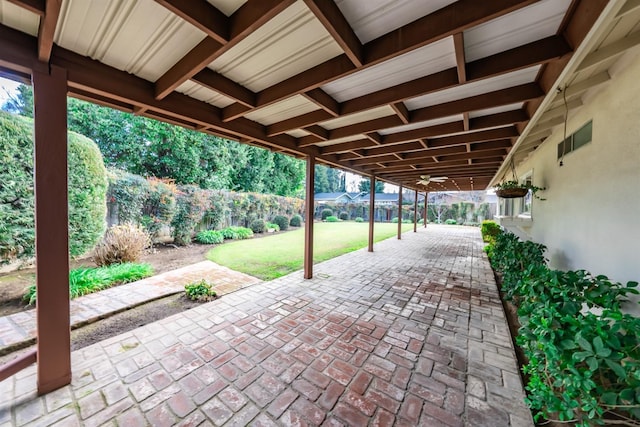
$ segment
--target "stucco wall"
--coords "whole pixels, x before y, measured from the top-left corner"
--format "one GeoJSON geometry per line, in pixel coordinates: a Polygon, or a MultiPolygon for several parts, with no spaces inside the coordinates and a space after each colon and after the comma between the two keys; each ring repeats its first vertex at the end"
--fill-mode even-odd
{"type": "MultiPolygon", "coordinates": [[[[519,176],[532,169],[534,185],[548,187],[542,194],[546,201],[533,200],[532,220],[525,228],[531,239],[548,246],[551,267],[561,269],[585,269],[595,274],[604,274],[617,281],[640,280],[640,53],[628,53],[610,69],[611,81],[584,97],[584,105],[570,114],[567,129],[568,136],[590,120],[594,120],[592,142],[565,156],[562,168],[557,161],[557,145],[563,138],[563,128],[559,125],[553,135],[523,164],[516,169],[519,176]]],[[[637,305],[632,311],[640,313],[637,305]]]]}

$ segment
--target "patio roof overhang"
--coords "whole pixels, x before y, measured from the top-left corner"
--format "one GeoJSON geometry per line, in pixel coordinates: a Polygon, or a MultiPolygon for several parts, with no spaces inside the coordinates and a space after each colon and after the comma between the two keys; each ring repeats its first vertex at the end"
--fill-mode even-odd
{"type": "Polygon", "coordinates": [[[300,157],[314,157],[319,162],[422,191],[484,189],[494,177],[531,118],[602,11],[608,0],[496,0],[484,3],[473,0],[406,1],[250,0],[150,0],[102,2],[83,0],[0,0],[0,73],[29,81],[32,71],[47,64],[66,69],[69,95],[137,114],[300,157]],[[421,175],[448,176],[447,181],[423,187],[415,184],[421,175]]]}

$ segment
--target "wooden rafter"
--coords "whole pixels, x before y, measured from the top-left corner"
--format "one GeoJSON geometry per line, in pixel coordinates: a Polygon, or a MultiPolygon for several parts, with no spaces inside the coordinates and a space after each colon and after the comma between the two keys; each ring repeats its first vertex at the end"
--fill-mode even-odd
{"type": "MultiPolygon", "coordinates": [[[[236,45],[287,7],[292,4],[294,0],[249,0],[227,19],[229,42],[221,42],[219,37],[215,38],[207,37],[197,45],[156,81],[155,88],[156,99],[163,99],[176,88],[202,70],[215,59],[236,45]]],[[[216,9],[207,3],[210,10],[216,9]]],[[[222,12],[211,12],[217,15],[222,12]]],[[[160,3],[174,3],[164,1],[160,3]]]]}
{"type": "Polygon", "coordinates": [[[205,67],[203,70],[194,75],[191,79],[201,85],[224,95],[243,105],[251,107],[256,105],[256,94],[243,86],[228,78],[205,67]]]}
{"type": "Polygon", "coordinates": [[[396,114],[404,124],[408,124],[411,122],[410,117],[410,113],[406,106],[405,106],[403,102],[396,102],[398,103],[394,103],[390,104],[391,108],[393,109],[396,114]]]}
{"type": "Polygon", "coordinates": [[[18,6],[42,17],[45,15],[46,4],[46,0],[8,0],[9,2],[14,4],[18,6]]]}
{"type": "Polygon", "coordinates": [[[205,0],[191,0],[187,1],[179,0],[155,0],[156,2],[191,24],[219,43],[224,44],[229,41],[229,18],[224,14],[205,0]]]}
{"type": "Polygon", "coordinates": [[[50,57],[53,45],[53,40],[55,31],[59,17],[62,3],[62,0],[46,0],[45,14],[41,19],[38,32],[38,60],[44,62],[49,62],[50,57]]]}
{"type": "MultiPolygon", "coordinates": [[[[354,73],[421,47],[497,17],[506,14],[535,2],[537,0],[500,0],[479,3],[475,0],[463,0],[454,3],[367,43],[364,46],[364,64],[356,68],[346,54],[341,55],[263,90],[258,95],[258,108],[263,107],[295,95],[317,88],[322,85],[354,73]]],[[[252,110],[245,107],[240,108],[235,104],[225,108],[224,119],[239,117],[252,110]]]]}
{"type": "Polygon", "coordinates": [[[306,4],[335,40],[355,66],[359,67],[363,65],[363,46],[335,2],[323,0],[304,0],[306,4]]]}

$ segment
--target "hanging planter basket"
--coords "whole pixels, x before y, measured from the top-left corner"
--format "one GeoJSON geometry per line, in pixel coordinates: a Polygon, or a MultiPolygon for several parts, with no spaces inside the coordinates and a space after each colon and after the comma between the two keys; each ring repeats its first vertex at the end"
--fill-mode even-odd
{"type": "Polygon", "coordinates": [[[520,198],[526,196],[529,190],[528,188],[520,187],[515,188],[497,189],[495,192],[498,197],[503,198],[520,198]]]}

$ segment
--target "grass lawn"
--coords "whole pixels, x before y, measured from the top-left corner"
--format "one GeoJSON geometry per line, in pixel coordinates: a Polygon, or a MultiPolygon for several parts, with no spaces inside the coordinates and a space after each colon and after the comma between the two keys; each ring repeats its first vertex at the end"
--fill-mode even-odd
{"type": "MultiPolygon", "coordinates": [[[[303,268],[304,228],[263,238],[231,242],[216,247],[207,253],[207,258],[217,263],[264,280],[271,280],[303,268]]],[[[314,223],[314,262],[320,262],[367,246],[368,240],[368,223],[344,222],[336,223],[314,223]]],[[[387,223],[375,223],[374,238],[376,242],[397,235],[397,224],[387,223]]],[[[414,224],[403,224],[402,229],[406,231],[412,228],[414,224]]]]}

